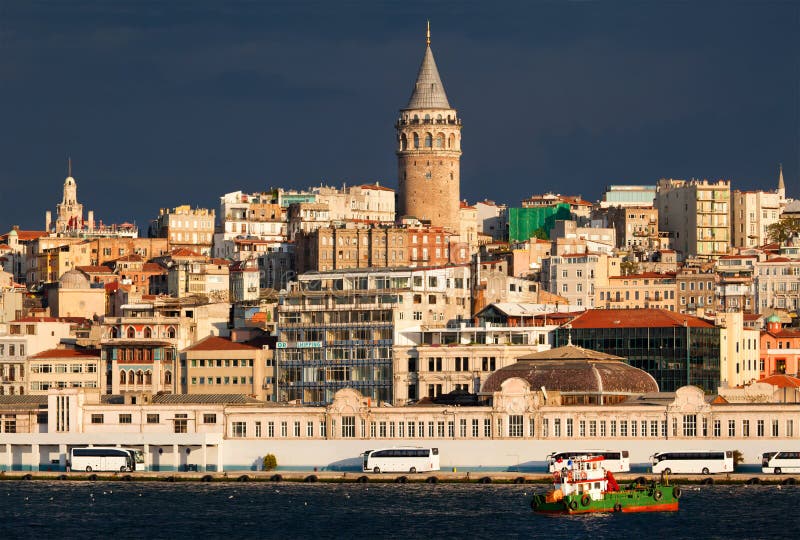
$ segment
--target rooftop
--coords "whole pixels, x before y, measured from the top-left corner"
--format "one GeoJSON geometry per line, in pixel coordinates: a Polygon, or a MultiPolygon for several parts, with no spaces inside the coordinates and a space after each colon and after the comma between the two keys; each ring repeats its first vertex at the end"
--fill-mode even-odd
{"type": "Polygon", "coordinates": [[[95,358],[99,357],[99,354],[91,351],[81,351],[73,349],[50,349],[39,353],[30,357],[32,359],[50,359],[59,358],[63,359],[72,358],[95,358]]]}
{"type": "Polygon", "coordinates": [[[693,328],[713,328],[714,325],[702,319],[689,315],[676,313],[668,310],[646,308],[648,309],[615,309],[611,310],[597,309],[589,310],[575,318],[570,324],[573,329],[586,328],[649,328],[680,327],[687,326],[693,328]]]}

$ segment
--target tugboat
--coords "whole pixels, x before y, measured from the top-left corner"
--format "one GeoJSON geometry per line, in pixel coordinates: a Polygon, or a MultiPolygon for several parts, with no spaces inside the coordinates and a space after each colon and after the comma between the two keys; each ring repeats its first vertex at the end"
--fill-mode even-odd
{"type": "Polygon", "coordinates": [[[648,482],[642,477],[627,486],[620,488],[612,473],[603,467],[603,456],[583,455],[568,460],[562,470],[554,472],[554,488],[545,495],[535,495],[530,505],[534,512],[548,514],[577,514],[607,512],[652,512],[677,511],[681,490],[679,486],[670,486],[667,478],[663,474],[660,482],[648,482]]]}

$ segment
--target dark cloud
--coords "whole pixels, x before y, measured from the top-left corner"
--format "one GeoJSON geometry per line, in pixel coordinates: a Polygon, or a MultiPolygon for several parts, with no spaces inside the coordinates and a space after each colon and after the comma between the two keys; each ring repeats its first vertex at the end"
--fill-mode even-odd
{"type": "Polygon", "coordinates": [[[408,98],[422,53],[425,18],[432,19],[434,52],[450,99],[464,120],[462,195],[472,200],[485,197],[513,204],[533,193],[554,189],[596,199],[606,183],[653,182],[662,176],[729,178],[740,188],[773,188],[778,162],[783,162],[790,195],[799,196],[800,122],[798,115],[800,67],[800,4],[789,2],[595,3],[514,2],[284,2],[25,2],[0,4],[0,102],[3,108],[0,146],[0,226],[41,227],[43,213],[57,202],[69,155],[73,156],[81,201],[105,220],[150,219],[160,207],[186,203],[215,207],[223,192],[378,179],[396,185],[393,120],[408,98]]]}

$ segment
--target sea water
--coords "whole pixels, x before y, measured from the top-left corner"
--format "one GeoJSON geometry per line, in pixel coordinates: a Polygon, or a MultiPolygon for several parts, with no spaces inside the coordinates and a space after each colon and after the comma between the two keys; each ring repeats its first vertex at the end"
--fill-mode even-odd
{"type": "Polygon", "coordinates": [[[684,486],[678,513],[626,514],[600,514],[572,517],[535,515],[530,508],[531,497],[547,488],[535,485],[419,484],[177,483],[143,482],[22,482],[0,481],[0,539],[21,538],[96,538],[131,539],[174,538],[398,538],[617,538],[666,539],[701,538],[796,538],[796,518],[800,504],[800,486],[684,486]]]}

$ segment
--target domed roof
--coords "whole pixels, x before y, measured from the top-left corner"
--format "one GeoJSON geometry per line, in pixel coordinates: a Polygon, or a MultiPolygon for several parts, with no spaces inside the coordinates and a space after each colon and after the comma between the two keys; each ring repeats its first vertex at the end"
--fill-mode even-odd
{"type": "Polygon", "coordinates": [[[17,231],[16,229],[12,229],[8,234],[9,237],[13,236],[17,237],[18,235],[17,231]]]}
{"type": "Polygon", "coordinates": [[[765,320],[768,323],[780,323],[781,321],[780,317],[776,314],[773,314],[765,320]]]}
{"type": "Polygon", "coordinates": [[[74,178],[70,176],[68,176],[65,180],[65,185],[75,185],[75,183],[76,183],[74,178]]]}
{"type": "Polygon", "coordinates": [[[535,353],[519,358],[516,363],[497,370],[485,381],[481,392],[496,392],[507,379],[515,377],[526,380],[532,389],[544,388],[565,393],[612,394],[641,394],[659,391],[657,382],[650,374],[627,364],[620,357],[571,345],[567,345],[546,351],[535,353]]]}
{"type": "Polygon", "coordinates": [[[59,280],[59,287],[66,289],[89,289],[90,285],[89,281],[80,270],[73,269],[64,273],[59,280]]]}

